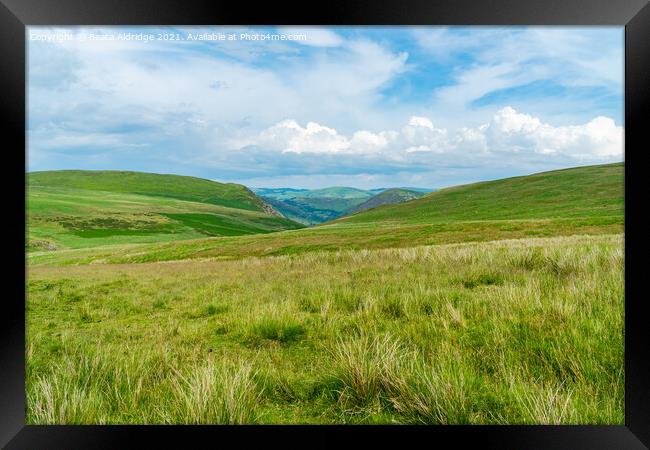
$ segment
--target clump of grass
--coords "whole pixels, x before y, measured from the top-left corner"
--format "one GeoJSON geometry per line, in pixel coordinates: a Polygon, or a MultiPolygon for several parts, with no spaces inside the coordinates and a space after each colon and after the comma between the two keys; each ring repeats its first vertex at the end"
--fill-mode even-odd
{"type": "Polygon", "coordinates": [[[205,316],[211,316],[217,314],[222,314],[228,311],[229,310],[229,306],[225,304],[210,304],[205,308],[204,313],[205,316]]]}
{"type": "Polygon", "coordinates": [[[287,315],[267,315],[253,322],[249,330],[248,337],[248,341],[253,344],[259,344],[265,340],[278,342],[284,344],[295,342],[303,339],[307,332],[306,327],[301,323],[295,319],[287,315]]]}
{"type": "Polygon", "coordinates": [[[540,249],[533,248],[515,252],[508,252],[505,259],[508,264],[516,268],[520,268],[526,270],[532,270],[544,267],[545,263],[545,259],[540,249]]]}
{"type": "Polygon", "coordinates": [[[331,301],[332,304],[335,309],[342,312],[353,313],[359,310],[363,304],[363,300],[352,286],[346,285],[337,288],[333,293],[331,301]]]}
{"type": "Polygon", "coordinates": [[[74,376],[70,376],[66,373],[59,373],[55,376],[38,376],[28,385],[27,396],[28,422],[42,424],[76,424],[101,423],[105,420],[102,415],[96,413],[106,409],[101,395],[94,389],[85,389],[83,385],[77,382],[74,376]]]}
{"type": "Polygon", "coordinates": [[[101,352],[96,349],[65,346],[62,358],[40,373],[34,373],[34,368],[28,365],[27,394],[27,422],[31,424],[106,424],[129,423],[162,424],[168,423],[199,424],[229,424],[256,423],[258,416],[257,408],[260,392],[255,377],[255,371],[251,363],[231,360],[196,362],[196,355],[169,355],[163,347],[146,351],[131,352],[126,355],[101,352]]]}
{"type": "Polygon", "coordinates": [[[301,311],[311,313],[317,313],[321,311],[322,302],[316,299],[311,296],[302,296],[298,302],[298,305],[301,311]]]}
{"type": "Polygon", "coordinates": [[[481,386],[474,372],[447,349],[445,353],[435,356],[442,361],[438,364],[426,363],[419,354],[390,336],[370,338],[366,335],[351,341],[340,341],[332,353],[334,357],[334,379],[339,383],[337,402],[347,416],[364,415],[392,415],[398,422],[433,424],[467,424],[475,420],[478,414],[475,405],[481,401],[481,386]]]}
{"type": "Polygon", "coordinates": [[[79,309],[79,318],[81,322],[88,323],[99,322],[101,319],[97,312],[93,311],[93,307],[88,304],[83,304],[79,309]]]}
{"type": "Polygon", "coordinates": [[[501,274],[491,273],[483,273],[469,279],[463,280],[462,284],[465,288],[472,289],[483,285],[487,286],[496,285],[501,285],[504,283],[504,279],[501,274]]]}
{"type": "Polygon", "coordinates": [[[554,425],[575,423],[577,411],[574,401],[574,393],[572,389],[566,386],[564,381],[554,382],[526,382],[520,379],[512,378],[508,381],[508,392],[514,406],[517,410],[518,423],[529,424],[545,424],[554,425]]]}
{"type": "Polygon", "coordinates": [[[381,303],[380,307],[383,314],[384,314],[388,317],[395,318],[399,318],[404,317],[405,313],[403,305],[399,298],[395,297],[390,297],[381,303]]]}
{"type": "Polygon", "coordinates": [[[229,310],[229,306],[226,304],[211,304],[197,309],[193,312],[188,314],[188,317],[194,319],[199,318],[203,318],[211,316],[218,314],[223,314],[229,310]]]}
{"type": "Polygon", "coordinates": [[[153,308],[156,309],[162,309],[166,308],[167,304],[168,303],[164,300],[162,299],[158,299],[153,302],[153,308]]]}
{"type": "Polygon", "coordinates": [[[255,372],[250,364],[243,363],[236,366],[229,367],[217,366],[212,360],[208,360],[206,364],[193,370],[189,376],[185,376],[179,372],[173,382],[175,396],[178,406],[178,414],[174,419],[187,424],[250,424],[257,422],[257,403],[259,392],[254,380],[255,372]]]}
{"type": "Polygon", "coordinates": [[[219,336],[227,334],[229,331],[227,324],[221,323],[216,326],[213,331],[215,335],[219,336]]]}
{"type": "Polygon", "coordinates": [[[567,277],[580,271],[580,267],[577,261],[573,259],[555,258],[547,256],[544,260],[545,260],[545,268],[551,273],[559,277],[567,277]]]}
{"type": "Polygon", "coordinates": [[[76,291],[63,288],[59,287],[57,295],[57,299],[63,302],[70,303],[75,303],[83,300],[83,295],[76,291]]]}
{"type": "Polygon", "coordinates": [[[147,376],[146,371],[148,366],[144,361],[126,357],[115,359],[110,356],[106,357],[87,349],[76,348],[70,349],[66,347],[60,360],[51,367],[48,373],[37,375],[28,379],[27,388],[28,423],[65,424],[110,423],[110,418],[117,408],[136,409],[143,390],[143,378],[147,376]]]}
{"type": "Polygon", "coordinates": [[[347,413],[355,413],[381,410],[383,402],[387,402],[391,391],[397,386],[404,382],[401,373],[401,369],[409,355],[404,346],[390,336],[374,337],[365,334],[353,340],[339,340],[331,352],[333,359],[333,367],[331,376],[340,386],[337,390],[339,404],[347,413]]]}
{"type": "Polygon", "coordinates": [[[462,361],[457,360],[451,364],[446,364],[450,359],[450,355],[446,354],[437,356],[442,361],[437,364],[427,364],[421,360],[416,361],[413,365],[409,366],[409,372],[404,375],[407,381],[394,386],[391,402],[396,411],[402,415],[404,420],[411,423],[436,424],[465,424],[472,423],[477,415],[475,406],[480,400],[480,387],[472,370],[467,368],[462,361]]]}

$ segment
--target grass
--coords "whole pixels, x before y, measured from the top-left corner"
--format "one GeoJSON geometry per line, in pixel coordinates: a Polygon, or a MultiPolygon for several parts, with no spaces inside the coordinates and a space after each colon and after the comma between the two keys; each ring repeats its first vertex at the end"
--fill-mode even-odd
{"type": "Polygon", "coordinates": [[[609,164],[566,169],[442,189],[415,200],[401,204],[384,206],[337,220],[346,223],[382,223],[405,224],[463,222],[477,220],[509,220],[604,217],[622,216],[624,208],[624,163],[609,164]]]}
{"type": "Polygon", "coordinates": [[[50,253],[71,248],[81,248],[130,243],[165,242],[211,236],[229,236],[262,233],[303,227],[287,219],[270,215],[264,212],[248,210],[158,196],[119,193],[86,189],[33,185],[28,188],[27,208],[28,248],[29,252],[43,252],[50,253]]]}
{"type": "MultiPolygon", "coordinates": [[[[232,260],[200,260],[59,266],[29,264],[27,275],[27,423],[321,423],[622,424],[624,420],[624,258],[622,234],[602,234],[598,235],[541,237],[494,241],[387,248],[326,249],[259,257],[242,256],[232,260]]],[[[265,246],[272,235],[258,235],[265,246]]],[[[240,246],[254,245],[241,235],[240,246]]]]}
{"type": "Polygon", "coordinates": [[[200,178],[185,176],[123,171],[60,170],[59,171],[32,172],[27,174],[27,183],[30,188],[39,187],[59,188],[64,187],[77,190],[107,192],[168,198],[192,202],[209,204],[231,208],[262,212],[264,208],[262,202],[245,186],[233,183],[222,183],[200,178]]]}
{"type": "Polygon", "coordinates": [[[249,236],[221,237],[140,244],[98,246],[93,248],[63,249],[56,251],[35,250],[27,256],[29,265],[58,265],[112,263],[135,263],[192,259],[238,259],[243,257],[292,255],[324,251],[343,251],[347,249],[370,249],[409,248],[414,246],[529,238],[536,237],[610,234],[623,233],[624,217],[620,215],[609,217],[526,220],[479,221],[407,225],[393,224],[359,224],[337,223],[310,228],[249,236]]]}

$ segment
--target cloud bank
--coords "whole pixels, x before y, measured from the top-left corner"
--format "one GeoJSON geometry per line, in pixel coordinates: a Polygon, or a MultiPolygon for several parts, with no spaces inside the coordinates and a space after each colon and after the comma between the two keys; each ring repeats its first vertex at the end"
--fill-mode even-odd
{"type": "Polygon", "coordinates": [[[622,156],[623,146],[623,128],[616,125],[613,119],[599,116],[581,125],[553,126],[527,114],[518,112],[513,108],[508,106],[497,111],[488,122],[477,127],[452,130],[435,127],[430,117],[412,116],[401,129],[375,132],[360,129],[349,136],[339,133],[336,129],[310,121],[303,127],[294,119],[283,120],[264,130],[247,145],[281,153],[316,154],[336,154],[379,155],[405,158],[411,152],[453,153],[459,156],[469,153],[500,154],[512,154],[533,153],[543,155],[561,155],[577,159],[605,159],[622,156]]]}

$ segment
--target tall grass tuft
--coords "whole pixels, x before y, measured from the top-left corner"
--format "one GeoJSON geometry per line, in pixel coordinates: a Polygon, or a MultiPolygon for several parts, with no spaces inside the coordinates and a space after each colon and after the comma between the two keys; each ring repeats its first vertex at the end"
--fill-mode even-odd
{"type": "Polygon", "coordinates": [[[273,341],[286,344],[301,340],[306,335],[306,329],[304,325],[295,319],[285,314],[273,314],[259,318],[253,322],[248,332],[247,339],[250,344],[261,344],[264,340],[273,341]]]}
{"type": "Polygon", "coordinates": [[[196,368],[187,377],[177,372],[178,377],[173,380],[174,392],[177,403],[177,413],[174,419],[187,424],[245,424],[255,423],[257,419],[256,407],[259,394],[254,378],[255,373],[251,364],[244,363],[237,366],[229,367],[217,366],[212,360],[208,360],[206,364],[196,368]]]}
{"type": "Polygon", "coordinates": [[[388,397],[395,387],[403,383],[402,370],[410,354],[403,345],[389,335],[381,337],[364,334],[353,340],[339,340],[331,352],[333,359],[332,377],[339,383],[338,396],[338,402],[347,412],[362,412],[366,410],[380,410],[382,402],[388,401],[388,397]]]}

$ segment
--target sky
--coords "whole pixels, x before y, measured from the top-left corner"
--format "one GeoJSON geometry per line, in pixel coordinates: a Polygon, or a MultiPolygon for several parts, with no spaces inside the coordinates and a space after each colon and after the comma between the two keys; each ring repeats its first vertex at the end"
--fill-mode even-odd
{"type": "Polygon", "coordinates": [[[330,186],[350,186],[364,189],[397,186],[435,188],[569,167],[623,161],[623,111],[624,27],[333,27],[27,27],[27,171],[68,169],[127,170],[188,175],[257,187],[320,188],[330,186]]]}

